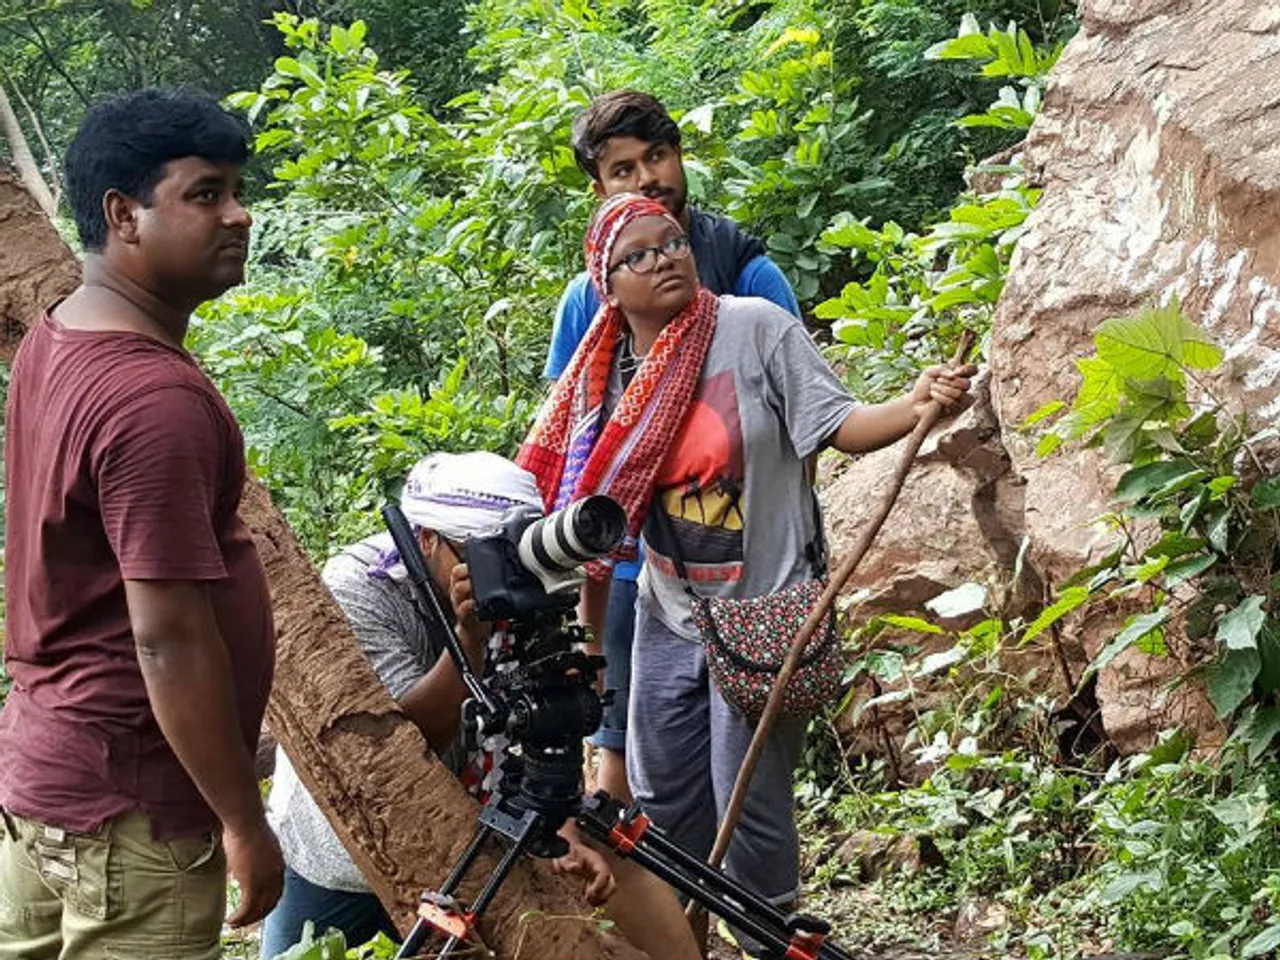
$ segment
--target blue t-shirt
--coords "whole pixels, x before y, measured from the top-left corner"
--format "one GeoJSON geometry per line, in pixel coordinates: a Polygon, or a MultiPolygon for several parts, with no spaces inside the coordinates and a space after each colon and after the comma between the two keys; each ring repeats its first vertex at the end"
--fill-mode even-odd
{"type": "MultiPolygon", "coordinates": [[[[600,301],[587,273],[583,271],[567,285],[558,305],[549,351],[543,374],[546,379],[558,379],[567,367],[598,309],[600,301]]],[[[733,291],[734,295],[759,297],[771,301],[798,318],[800,314],[798,302],[784,274],[767,256],[761,255],[749,261],[740,273],[733,291]]],[[[643,562],[642,558],[635,561],[617,563],[614,570],[614,579],[636,581],[643,562]]]]}

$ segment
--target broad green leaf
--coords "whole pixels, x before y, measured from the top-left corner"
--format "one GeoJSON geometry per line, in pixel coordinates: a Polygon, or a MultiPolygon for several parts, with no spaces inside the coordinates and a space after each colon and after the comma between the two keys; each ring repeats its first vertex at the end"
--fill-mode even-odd
{"type": "Polygon", "coordinates": [[[1195,736],[1184,729],[1179,728],[1171,733],[1159,742],[1148,752],[1152,764],[1159,765],[1179,762],[1195,746],[1195,736]]]}
{"type": "Polygon", "coordinates": [[[878,245],[881,239],[881,235],[848,213],[842,211],[835,219],[832,224],[822,235],[822,241],[835,246],[865,250],[872,249],[878,245]]]}
{"type": "Polygon", "coordinates": [[[1110,362],[1100,357],[1087,357],[1076,360],[1076,366],[1084,378],[1071,409],[1078,414],[1083,425],[1093,425],[1113,416],[1119,409],[1121,390],[1121,379],[1110,362]]]}
{"type": "Polygon", "coordinates": [[[1100,898],[1103,903],[1114,904],[1124,899],[1141,889],[1152,891],[1158,891],[1164,888],[1164,878],[1160,872],[1155,870],[1144,872],[1122,874],[1111,881],[1101,890],[1100,898]]]}
{"type": "Polygon", "coordinates": [[[983,34],[969,34],[942,41],[931,46],[924,52],[925,59],[934,60],[957,59],[967,59],[985,60],[995,55],[995,45],[983,34]]]}
{"type": "Polygon", "coordinates": [[[1250,502],[1256,506],[1264,508],[1280,507],[1280,478],[1267,478],[1256,483],[1250,492],[1250,502]]]}
{"type": "Polygon", "coordinates": [[[1261,659],[1261,669],[1257,679],[1261,690],[1265,694],[1280,690],[1280,623],[1272,619],[1268,618],[1258,635],[1258,649],[1261,659]]]}
{"type": "Polygon", "coordinates": [[[1169,565],[1170,559],[1167,555],[1158,555],[1147,559],[1136,567],[1126,568],[1124,572],[1129,579],[1138,583],[1146,583],[1162,572],[1169,565]]]}
{"type": "Polygon", "coordinates": [[[1228,553],[1230,528],[1230,511],[1224,508],[1212,515],[1208,523],[1207,536],[1211,545],[1217,552],[1224,554],[1228,553]]]}
{"type": "Polygon", "coordinates": [[[1266,928],[1243,945],[1241,955],[1246,960],[1255,957],[1271,954],[1280,946],[1280,921],[1266,928]]]}
{"type": "Polygon", "coordinates": [[[1022,429],[1027,429],[1056,414],[1065,408],[1066,404],[1060,400],[1053,400],[1039,408],[1024,419],[1021,425],[1022,429]]]}
{"type": "Polygon", "coordinates": [[[817,29],[807,28],[788,27],[780,37],[772,43],[765,53],[765,57],[769,57],[779,49],[787,45],[796,44],[811,46],[818,43],[821,37],[817,29]]]}
{"type": "Polygon", "coordinates": [[[1280,707],[1270,706],[1257,709],[1250,718],[1248,723],[1240,733],[1240,737],[1247,746],[1250,763],[1255,762],[1269,747],[1280,732],[1280,707]]]}
{"type": "Polygon", "coordinates": [[[1222,617],[1218,624],[1215,639],[1230,650],[1244,650],[1255,649],[1257,645],[1257,637],[1266,619],[1264,608],[1266,597],[1261,595],[1251,595],[1222,617]]]}
{"type": "Polygon", "coordinates": [[[1154,631],[1159,630],[1171,615],[1170,609],[1163,606],[1150,613],[1129,618],[1123,630],[1100,651],[1098,655],[1085,671],[1085,677],[1102,670],[1113,660],[1127,649],[1154,631]]]}
{"type": "Polygon", "coordinates": [[[1160,540],[1142,553],[1144,557],[1164,555],[1173,560],[1194,552],[1202,550],[1206,544],[1205,539],[1197,536],[1189,536],[1177,530],[1168,530],[1161,536],[1160,540]]]}
{"type": "Polygon", "coordinates": [[[1214,499],[1220,499],[1222,494],[1234,487],[1238,482],[1238,478],[1228,475],[1213,478],[1206,486],[1214,499]]]}
{"type": "Polygon", "coordinates": [[[1184,317],[1178,304],[1174,302],[1164,307],[1145,310],[1135,316],[1111,319],[1100,325],[1095,335],[1098,357],[1112,364],[1118,375],[1129,381],[1181,378],[1182,368],[1210,369],[1221,362],[1223,354],[1204,332],[1184,317]]]}
{"type": "Polygon", "coordinates": [[[1219,718],[1229,715],[1245,701],[1251,692],[1253,682],[1260,672],[1261,662],[1257,649],[1226,649],[1209,668],[1206,679],[1207,692],[1219,718]]]}
{"type": "Polygon", "coordinates": [[[1140,499],[1166,487],[1177,480],[1203,473],[1191,461],[1181,460],[1170,460],[1155,462],[1131,469],[1121,477],[1112,496],[1112,502],[1126,502],[1140,499]]]}
{"type": "Polygon", "coordinates": [[[1087,601],[1090,595],[1087,587],[1070,587],[1062,592],[1057,600],[1051,605],[1043,610],[1029,626],[1019,644],[1029,643],[1054,624],[1087,601]]]}
{"type": "Polygon", "coordinates": [[[1050,432],[1043,435],[1038,442],[1034,451],[1035,456],[1043,458],[1049,456],[1062,446],[1063,439],[1059,434],[1050,432]]]}
{"type": "Polygon", "coordinates": [[[1164,583],[1165,589],[1171,590],[1185,582],[1192,579],[1211,567],[1218,559],[1215,554],[1198,554],[1169,564],[1164,571],[1164,583]]]}
{"type": "Polygon", "coordinates": [[[1185,534],[1189,532],[1201,513],[1211,500],[1211,492],[1207,486],[1198,493],[1184,505],[1180,512],[1181,532],[1185,534]]]}

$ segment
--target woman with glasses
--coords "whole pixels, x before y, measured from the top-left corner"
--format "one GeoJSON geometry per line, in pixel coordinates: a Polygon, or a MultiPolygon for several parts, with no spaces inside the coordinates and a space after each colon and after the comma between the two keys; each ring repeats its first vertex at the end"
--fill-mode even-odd
{"type": "MultiPolygon", "coordinates": [[[[855,454],[884,446],[909,433],[931,398],[950,406],[966,392],[971,369],[924,371],[910,394],[886,404],[857,405],[822,358],[802,322],[766,299],[714,295],[701,286],[682,226],[660,203],[633,193],[606,199],[594,217],[585,241],[586,264],[603,304],[519,454],[518,462],[534,474],[548,509],[593,493],[609,494],[627,510],[630,534],[619,556],[632,555],[642,533],[645,542],[632,663],[627,769],[631,790],[655,822],[694,855],[707,858],[754,727],[727,703],[710,679],[685,580],[677,573],[675,559],[683,560],[689,588],[704,596],[751,598],[780,590],[813,576],[805,548],[815,542],[815,508],[804,462],[827,445],[855,454]]],[[[800,755],[805,724],[792,721],[775,726],[754,778],[725,866],[732,877],[782,907],[798,897],[799,844],[793,815],[792,774],[800,755]]],[[[597,569],[583,600],[589,626],[598,628],[608,585],[607,571],[597,569]]]]}

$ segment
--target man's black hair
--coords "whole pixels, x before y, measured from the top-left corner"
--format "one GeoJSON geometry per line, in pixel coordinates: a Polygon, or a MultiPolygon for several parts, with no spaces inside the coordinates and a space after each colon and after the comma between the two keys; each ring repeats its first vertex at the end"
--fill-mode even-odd
{"type": "Polygon", "coordinates": [[[619,90],[604,94],[592,101],[588,108],[575,119],[572,129],[572,147],[577,164],[592,180],[599,181],[598,161],[607,141],[614,137],[625,136],[634,137],[648,143],[665,143],[679,149],[681,141],[680,129],[667,112],[661,102],[649,94],[631,90],[619,90]]]}
{"type": "Polygon", "coordinates": [[[216,163],[245,164],[249,155],[247,126],[204,92],[189,89],[171,90],[152,88],[116,97],[94,106],[84,118],[68,150],[65,170],[69,201],[84,249],[100,253],[106,246],[108,229],[103,210],[103,196],[113,188],[150,206],[154,189],[163,178],[167,162],[192,155],[216,163]]]}

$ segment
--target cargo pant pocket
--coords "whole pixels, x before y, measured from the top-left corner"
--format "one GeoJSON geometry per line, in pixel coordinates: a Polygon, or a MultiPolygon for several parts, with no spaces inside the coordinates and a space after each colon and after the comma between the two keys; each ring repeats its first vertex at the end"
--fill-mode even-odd
{"type": "Polygon", "coordinates": [[[111,869],[111,824],[93,834],[78,834],[42,824],[31,824],[33,834],[27,838],[32,859],[45,883],[60,896],[66,907],[89,919],[103,921],[114,919],[119,910],[120,898],[119,881],[111,869]]]}

